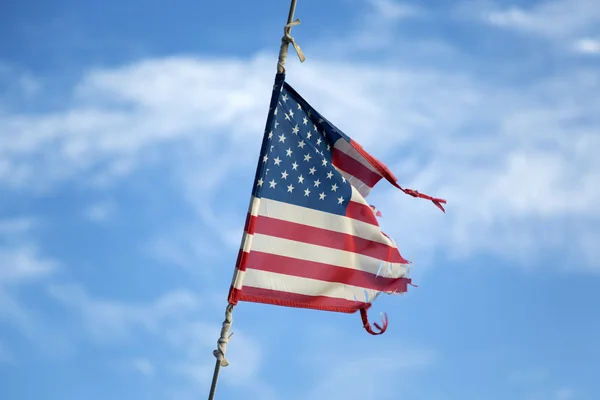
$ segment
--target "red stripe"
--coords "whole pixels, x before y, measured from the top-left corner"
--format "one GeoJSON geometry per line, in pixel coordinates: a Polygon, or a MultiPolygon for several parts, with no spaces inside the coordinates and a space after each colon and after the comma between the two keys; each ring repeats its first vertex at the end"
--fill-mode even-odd
{"type": "Polygon", "coordinates": [[[371,188],[382,178],[382,176],[374,172],[355,159],[341,151],[335,148],[334,148],[332,160],[332,163],[338,168],[357,178],[371,188]]]}
{"type": "Polygon", "coordinates": [[[378,242],[343,233],[309,226],[262,216],[258,216],[255,233],[272,236],[295,241],[351,252],[375,258],[384,261],[394,263],[408,263],[400,254],[397,248],[378,242]]]}
{"type": "Polygon", "coordinates": [[[247,216],[246,225],[244,229],[245,232],[251,235],[254,234],[255,227],[256,221],[256,217],[252,215],[249,213],[247,216]]]}
{"type": "Polygon", "coordinates": [[[334,283],[340,283],[363,288],[386,292],[393,292],[402,293],[407,291],[407,284],[411,281],[406,278],[389,278],[375,275],[365,271],[351,269],[323,263],[304,260],[262,252],[253,251],[249,253],[247,260],[247,268],[257,270],[277,273],[299,277],[334,283]]]}
{"type": "Polygon", "coordinates": [[[393,184],[397,181],[397,179],[385,164],[380,161],[367,152],[360,144],[351,139],[350,142],[351,146],[370,164],[384,177],[393,184]]]}
{"type": "Polygon", "coordinates": [[[346,209],[346,216],[353,219],[368,223],[372,225],[379,226],[378,222],[375,215],[373,211],[369,206],[359,203],[350,200],[346,209]]]}
{"type": "Polygon", "coordinates": [[[230,291],[229,300],[230,304],[237,304],[237,301],[244,301],[290,307],[349,313],[356,312],[358,309],[370,307],[370,303],[355,301],[324,296],[312,296],[273,290],[244,286],[241,291],[232,287],[230,291]]]}

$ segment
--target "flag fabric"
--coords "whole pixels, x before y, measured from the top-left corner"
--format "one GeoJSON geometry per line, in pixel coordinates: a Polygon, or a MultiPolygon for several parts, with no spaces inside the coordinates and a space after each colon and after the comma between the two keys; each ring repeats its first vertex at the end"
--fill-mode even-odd
{"type": "Polygon", "coordinates": [[[409,264],[401,255],[395,242],[380,230],[376,216],[379,212],[369,205],[365,199],[377,182],[384,178],[409,195],[430,200],[441,209],[444,201],[399,186],[389,169],[312,108],[285,80],[284,74],[277,74],[242,241],[228,300],[230,304],[246,301],[293,307],[350,313],[360,310],[365,329],[373,334],[383,333],[387,326],[387,316],[382,327],[376,324],[377,332],[369,325],[366,311],[380,293],[404,293],[411,282],[408,273],[409,264]]]}

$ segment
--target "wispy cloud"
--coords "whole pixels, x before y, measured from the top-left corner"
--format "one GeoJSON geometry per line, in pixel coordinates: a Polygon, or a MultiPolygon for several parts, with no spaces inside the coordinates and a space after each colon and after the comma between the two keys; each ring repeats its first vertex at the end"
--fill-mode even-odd
{"type": "Polygon", "coordinates": [[[85,216],[91,221],[95,222],[100,223],[108,221],[112,217],[113,217],[117,210],[117,204],[113,201],[103,201],[90,205],[85,211],[85,216]]]}
{"type": "MultiPolygon", "coordinates": [[[[221,326],[215,322],[208,322],[198,318],[198,313],[202,308],[204,302],[202,298],[185,290],[168,292],[147,303],[138,303],[100,299],[90,295],[82,286],[74,284],[62,285],[55,284],[48,287],[50,296],[75,312],[84,324],[85,332],[78,338],[104,346],[117,346],[131,344],[133,340],[140,341],[150,336],[154,347],[167,350],[169,356],[156,361],[149,356],[133,358],[130,363],[131,367],[144,375],[149,376],[156,375],[185,378],[191,392],[198,394],[207,392],[214,365],[212,354],[221,326]],[[157,362],[161,363],[158,371],[157,362]]],[[[228,358],[231,363],[222,379],[225,384],[234,387],[241,387],[247,390],[264,390],[263,385],[257,377],[262,358],[262,348],[255,340],[236,329],[234,341],[237,349],[228,358]]]]}
{"type": "Polygon", "coordinates": [[[373,6],[378,16],[382,19],[396,20],[415,17],[426,13],[426,10],[414,4],[392,0],[367,0],[368,3],[373,6]]]}
{"type": "MultiPolygon", "coordinates": [[[[599,218],[596,205],[600,200],[600,192],[594,182],[600,179],[600,167],[594,149],[600,146],[596,132],[600,126],[596,110],[600,101],[597,70],[578,69],[562,75],[541,78],[527,84],[495,86],[475,75],[454,74],[435,69],[392,68],[368,63],[353,64],[314,60],[288,79],[309,101],[343,130],[391,165],[403,184],[444,196],[451,200],[448,216],[442,218],[429,209],[407,214],[421,216],[415,221],[408,217],[389,222],[405,248],[410,249],[409,258],[431,252],[430,244],[465,258],[480,252],[497,254],[510,260],[523,260],[522,254],[532,255],[549,248],[566,247],[585,242],[594,231],[593,225],[555,230],[564,218],[574,218],[582,223],[599,218]],[[409,238],[398,227],[408,224],[415,227],[409,238]]],[[[175,161],[173,168],[185,198],[194,209],[199,220],[224,244],[234,249],[239,243],[238,230],[245,210],[231,200],[230,180],[242,178],[250,183],[272,79],[269,59],[261,56],[246,60],[197,59],[185,57],[145,60],[119,68],[90,71],[75,89],[76,106],[50,114],[14,114],[2,119],[0,132],[16,131],[19,139],[2,148],[3,159],[15,167],[30,170],[19,183],[24,187],[34,181],[55,182],[112,171],[116,162],[137,168],[162,156],[175,161]],[[57,159],[36,157],[41,154],[57,154],[57,159]]],[[[422,206],[389,190],[382,184],[373,194],[379,208],[385,211],[401,203],[407,210],[422,206]],[[380,201],[375,193],[385,195],[380,201]]],[[[600,264],[593,256],[573,247],[573,253],[591,266],[600,264]]],[[[161,256],[176,257],[179,244],[164,244],[161,256]]]]}
{"type": "Polygon", "coordinates": [[[52,275],[58,270],[58,263],[54,260],[44,256],[33,242],[32,231],[36,225],[34,218],[16,218],[7,220],[0,220],[0,317],[6,318],[13,323],[24,333],[33,335],[35,320],[31,311],[24,305],[15,292],[20,286],[38,283],[52,275]]]}
{"type": "Polygon", "coordinates": [[[561,388],[556,391],[556,400],[575,400],[577,397],[576,391],[571,388],[561,388]]]}
{"type": "Polygon", "coordinates": [[[593,55],[600,55],[600,39],[588,38],[582,38],[574,42],[573,47],[574,51],[582,54],[593,55]]]}
{"type": "Polygon", "coordinates": [[[505,28],[510,28],[554,38],[563,37],[572,37],[588,33],[593,30],[597,30],[598,22],[600,22],[600,10],[594,0],[548,0],[534,4],[527,8],[512,6],[504,8],[498,5],[486,8],[482,13],[486,21],[493,25],[505,28]]]}
{"type": "Polygon", "coordinates": [[[153,364],[148,360],[144,358],[139,358],[132,361],[132,366],[133,364],[134,369],[143,375],[148,376],[153,376],[155,372],[155,369],[153,364]]]}
{"type": "Polygon", "coordinates": [[[193,294],[184,290],[167,293],[158,298],[150,304],[136,304],[107,300],[101,300],[91,297],[82,286],[74,284],[53,284],[48,287],[49,295],[67,307],[71,308],[78,314],[85,326],[93,337],[100,342],[111,342],[129,339],[135,331],[140,329],[152,332],[162,329],[171,321],[177,321],[199,307],[201,301],[193,294]]]}

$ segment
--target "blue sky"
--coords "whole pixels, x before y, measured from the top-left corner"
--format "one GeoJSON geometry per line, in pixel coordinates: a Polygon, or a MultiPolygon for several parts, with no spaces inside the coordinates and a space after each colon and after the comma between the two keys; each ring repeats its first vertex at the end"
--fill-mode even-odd
{"type": "MultiPolygon", "coordinates": [[[[595,0],[514,1],[424,1],[404,4],[390,0],[298,0],[297,16],[303,21],[292,33],[308,58],[303,65],[290,53],[287,79],[316,109],[393,169],[402,184],[449,200],[445,216],[428,202],[413,200],[382,181],[368,199],[383,212],[382,226],[413,264],[412,275],[417,286],[403,296],[382,296],[373,304],[372,319],[382,310],[391,318],[387,333],[375,338],[363,331],[359,316],[242,303],[234,310],[233,337],[228,348],[229,367],[222,370],[217,399],[473,399],[578,400],[598,398],[600,362],[600,160],[600,7],[595,0]]],[[[0,397],[4,399],[205,399],[214,363],[213,356],[237,254],[276,65],[276,56],[288,5],[286,1],[223,2],[161,1],[41,2],[26,1],[3,3],[0,19],[0,397]]]]}

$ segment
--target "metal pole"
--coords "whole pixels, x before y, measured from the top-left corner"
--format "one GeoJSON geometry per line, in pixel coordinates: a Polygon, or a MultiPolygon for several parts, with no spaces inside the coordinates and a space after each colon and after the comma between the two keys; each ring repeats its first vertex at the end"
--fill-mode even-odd
{"type": "MultiPolygon", "coordinates": [[[[225,358],[225,348],[230,335],[227,337],[232,320],[232,315],[233,305],[229,304],[226,310],[226,317],[222,327],[221,334],[218,343],[218,349],[213,352],[213,353],[217,359],[215,365],[208,400],[214,400],[220,370],[222,366],[227,366],[228,364],[225,358]]],[[[291,29],[294,17],[297,0],[291,0],[285,32],[281,45],[278,60],[277,73],[285,73],[284,65],[285,65],[287,54],[290,41],[286,40],[289,36],[291,29]]],[[[277,96],[274,92],[272,96],[277,96]]]]}
{"type": "Polygon", "coordinates": [[[214,398],[215,393],[219,375],[221,364],[221,363],[217,358],[216,362],[213,375],[210,391],[208,399],[213,400],[214,398]]]}

